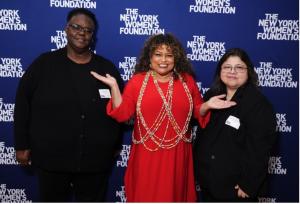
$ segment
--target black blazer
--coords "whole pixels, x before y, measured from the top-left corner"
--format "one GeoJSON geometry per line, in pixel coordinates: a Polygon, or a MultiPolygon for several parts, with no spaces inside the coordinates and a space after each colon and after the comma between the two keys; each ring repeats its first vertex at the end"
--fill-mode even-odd
{"type": "Polygon", "coordinates": [[[120,128],[118,123],[106,115],[106,104],[110,98],[100,98],[99,93],[99,89],[110,89],[106,85],[96,80],[90,73],[91,69],[101,74],[109,73],[117,79],[122,89],[122,80],[118,71],[112,63],[100,56],[94,54],[91,61],[87,64],[76,64],[67,57],[66,48],[51,52],[45,53],[40,56],[29,66],[21,80],[17,91],[14,115],[15,146],[16,150],[21,150],[30,149],[31,151],[33,165],[37,166],[44,169],[54,171],[77,172],[107,172],[111,166],[114,153],[119,135],[120,128]]]}
{"type": "MultiPolygon", "coordinates": [[[[269,154],[276,137],[276,118],[271,105],[268,101],[257,88],[251,85],[247,85],[238,89],[232,100],[237,102],[237,105],[225,110],[212,110],[210,121],[205,129],[199,129],[196,138],[194,149],[195,155],[195,170],[196,177],[201,187],[206,189],[209,192],[217,199],[224,200],[228,200],[236,198],[237,192],[234,188],[237,183],[250,197],[257,197],[264,183],[267,173],[269,154]]],[[[214,95],[209,90],[203,100],[207,100],[214,95]]]]}

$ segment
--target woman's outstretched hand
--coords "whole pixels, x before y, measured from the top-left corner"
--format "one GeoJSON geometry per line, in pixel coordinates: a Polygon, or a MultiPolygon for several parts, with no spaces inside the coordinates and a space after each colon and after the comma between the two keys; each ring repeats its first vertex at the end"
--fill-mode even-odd
{"type": "Polygon", "coordinates": [[[106,76],[99,75],[99,74],[93,71],[89,72],[97,79],[110,87],[111,94],[112,100],[112,104],[113,108],[119,107],[122,102],[122,96],[117,82],[115,78],[108,74],[106,74],[106,76]]]}
{"type": "Polygon", "coordinates": [[[236,105],[236,102],[232,101],[229,101],[222,99],[227,95],[223,94],[222,95],[218,95],[210,98],[206,103],[207,103],[209,108],[212,109],[225,109],[230,107],[236,105]]]}
{"type": "Polygon", "coordinates": [[[114,88],[113,87],[118,85],[116,80],[115,78],[108,74],[106,74],[106,76],[99,75],[99,74],[93,71],[89,72],[97,79],[102,82],[109,86],[110,88],[114,88]]]}
{"type": "Polygon", "coordinates": [[[223,94],[220,94],[222,95],[219,95],[212,97],[207,101],[201,105],[200,109],[200,113],[203,117],[210,109],[224,109],[229,108],[237,104],[233,101],[229,101],[222,99],[227,95],[223,94]]]}

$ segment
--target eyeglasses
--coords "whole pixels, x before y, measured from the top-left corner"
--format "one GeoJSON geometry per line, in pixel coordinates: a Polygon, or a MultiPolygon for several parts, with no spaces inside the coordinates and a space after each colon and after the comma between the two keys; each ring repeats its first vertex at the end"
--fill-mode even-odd
{"type": "Polygon", "coordinates": [[[79,26],[81,25],[75,24],[68,24],[68,28],[69,26],[73,31],[77,32],[81,32],[82,31],[87,34],[91,34],[89,35],[93,34],[94,30],[90,28],[79,26]]]}
{"type": "Polygon", "coordinates": [[[233,67],[233,66],[226,65],[221,67],[222,71],[226,72],[228,73],[233,71],[231,70],[233,70],[238,73],[242,73],[246,72],[247,69],[248,68],[241,65],[237,65],[233,67]]]}

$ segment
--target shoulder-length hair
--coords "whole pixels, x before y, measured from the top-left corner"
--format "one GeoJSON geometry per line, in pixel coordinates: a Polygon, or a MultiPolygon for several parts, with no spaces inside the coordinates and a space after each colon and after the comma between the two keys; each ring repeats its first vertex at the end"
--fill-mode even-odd
{"type": "Polygon", "coordinates": [[[243,49],[239,48],[232,48],[228,50],[225,53],[218,62],[213,81],[211,88],[211,91],[216,94],[226,93],[226,86],[222,81],[220,77],[221,69],[221,68],[223,64],[229,57],[236,56],[238,57],[246,64],[247,68],[248,79],[244,85],[248,84],[252,84],[256,87],[258,87],[258,76],[256,72],[255,71],[253,64],[250,59],[248,55],[243,49]]]}
{"type": "Polygon", "coordinates": [[[150,60],[154,53],[157,48],[163,45],[165,45],[171,49],[172,53],[174,56],[174,76],[177,80],[178,74],[185,73],[186,73],[194,77],[195,77],[195,74],[192,68],[192,66],[190,62],[187,58],[185,51],[178,39],[168,32],[167,34],[157,34],[152,36],[146,41],[142,50],[139,58],[135,67],[135,74],[143,72],[147,72],[150,68],[150,60]]]}

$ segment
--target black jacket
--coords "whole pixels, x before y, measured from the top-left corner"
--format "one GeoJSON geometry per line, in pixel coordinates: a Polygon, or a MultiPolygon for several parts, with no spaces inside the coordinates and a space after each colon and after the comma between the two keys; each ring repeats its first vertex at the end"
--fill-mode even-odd
{"type": "MultiPolygon", "coordinates": [[[[212,110],[210,122],[205,129],[199,129],[196,137],[195,148],[195,158],[196,176],[201,188],[205,188],[215,198],[221,200],[228,200],[236,198],[237,192],[234,188],[237,183],[243,191],[253,198],[258,196],[266,178],[268,166],[269,155],[276,138],[276,118],[271,105],[268,101],[257,88],[251,85],[247,85],[238,89],[232,100],[237,102],[237,105],[228,109],[220,110],[212,110]]],[[[214,95],[209,90],[203,100],[207,100],[214,95]]]]}
{"type": "Polygon", "coordinates": [[[34,165],[44,169],[53,171],[76,172],[107,172],[111,166],[114,153],[119,136],[119,124],[106,114],[106,104],[110,98],[100,98],[98,89],[110,89],[106,85],[96,80],[90,73],[91,69],[101,74],[109,73],[117,79],[122,88],[122,81],[119,72],[111,62],[100,56],[94,54],[91,61],[87,64],[81,65],[75,63],[67,58],[66,47],[57,51],[45,53],[40,56],[29,66],[21,80],[17,91],[14,115],[15,145],[16,150],[20,150],[31,149],[32,161],[34,165]]]}

